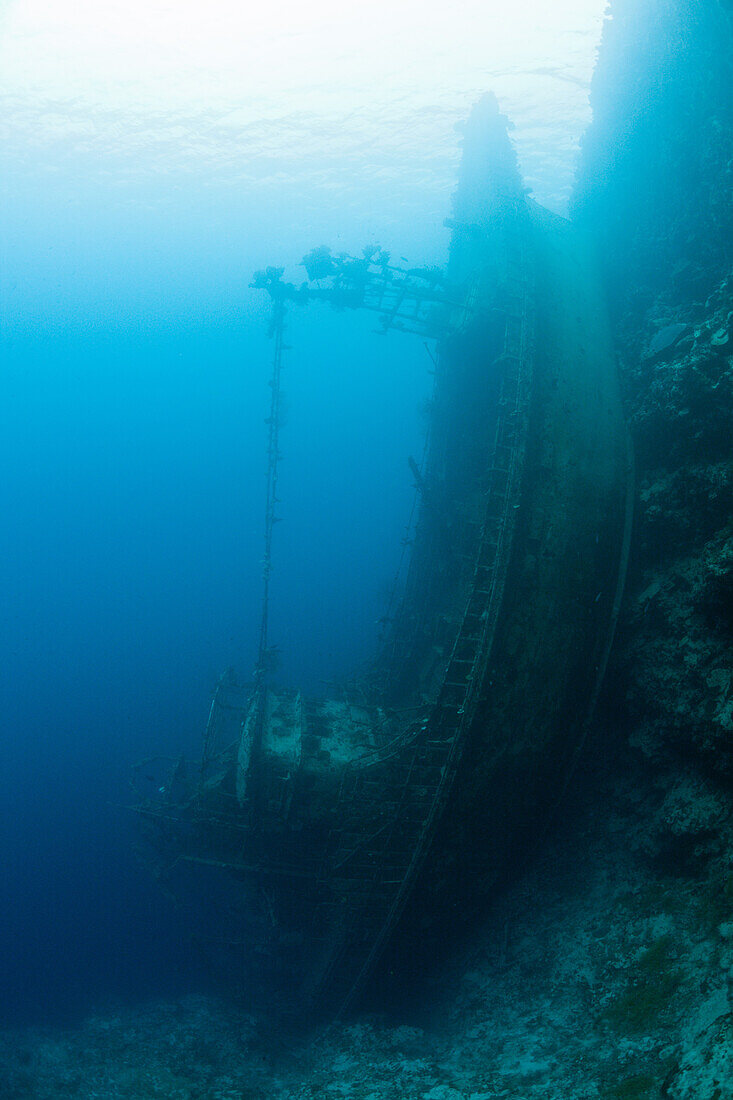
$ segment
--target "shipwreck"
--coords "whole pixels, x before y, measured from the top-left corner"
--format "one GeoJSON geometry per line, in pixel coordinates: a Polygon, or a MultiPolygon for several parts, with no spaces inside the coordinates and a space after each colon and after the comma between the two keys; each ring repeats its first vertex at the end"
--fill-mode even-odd
{"type": "Polygon", "coordinates": [[[453,204],[449,258],[445,271],[400,269],[376,248],[355,259],[316,249],[304,260],[309,281],[300,288],[284,282],[281,269],[269,269],[254,280],[272,299],[275,348],[266,534],[265,587],[276,504],[279,372],[284,314],[291,303],[321,296],[342,307],[375,309],[386,327],[399,326],[435,343],[435,393],[426,456],[416,475],[419,509],[406,584],[369,673],[330,697],[314,698],[275,686],[269,671],[266,597],[257,670],[247,686],[226,674],[215,691],[199,763],[178,761],[159,789],[141,796],[136,805],[158,876],[196,911],[198,932],[216,962],[254,1003],[284,1016],[338,1015],[360,995],[386,946],[419,909],[423,924],[449,913],[470,881],[473,896],[488,898],[508,863],[519,858],[537,823],[552,812],[568,783],[602,679],[619,608],[630,532],[630,456],[603,296],[588,247],[570,223],[535,204],[523,187],[503,117],[490,96],[476,106],[465,128],[462,168],[453,204]]]}

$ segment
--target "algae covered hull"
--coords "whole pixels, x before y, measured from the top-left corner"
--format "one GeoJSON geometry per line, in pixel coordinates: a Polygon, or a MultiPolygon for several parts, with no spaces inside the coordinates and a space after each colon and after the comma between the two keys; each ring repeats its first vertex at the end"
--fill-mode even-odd
{"type": "Polygon", "coordinates": [[[608,327],[591,260],[570,224],[539,208],[524,193],[502,119],[492,99],[477,105],[466,128],[463,164],[456,196],[436,362],[436,384],[427,458],[420,475],[421,505],[406,588],[385,645],[365,679],[333,698],[312,699],[258,682],[248,689],[222,678],[213,701],[200,765],[178,764],[162,794],[139,807],[158,872],[170,888],[193,906],[207,949],[254,1003],[290,1014],[341,1012],[361,990],[399,922],[428,921],[456,901],[457,884],[470,879],[473,893],[490,893],[498,876],[526,841],[530,824],[550,811],[566,783],[602,676],[618,608],[628,536],[628,453],[608,327]]]}

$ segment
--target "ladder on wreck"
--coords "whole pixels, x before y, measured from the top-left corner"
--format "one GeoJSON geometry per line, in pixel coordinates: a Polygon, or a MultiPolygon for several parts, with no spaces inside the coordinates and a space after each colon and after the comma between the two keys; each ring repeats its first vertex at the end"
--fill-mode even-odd
{"type": "Polygon", "coordinates": [[[517,253],[504,280],[505,328],[502,352],[495,361],[503,373],[494,441],[470,592],[447,664],[438,697],[429,715],[388,774],[376,775],[371,782],[361,773],[343,787],[337,817],[343,824],[361,807],[364,815],[389,807],[391,822],[364,842],[357,828],[353,836],[354,849],[348,854],[349,832],[341,831],[334,865],[341,875],[328,881],[339,888],[332,900],[318,906],[315,923],[332,928],[340,908],[342,925],[348,930],[314,992],[346,1010],[358,994],[396,924],[425,859],[438,821],[448,800],[470,728],[485,690],[487,664],[498,617],[516,517],[515,507],[523,465],[533,358],[534,318],[533,293],[521,230],[517,239],[517,253]],[[343,962],[348,957],[359,961],[355,971],[343,962]]]}

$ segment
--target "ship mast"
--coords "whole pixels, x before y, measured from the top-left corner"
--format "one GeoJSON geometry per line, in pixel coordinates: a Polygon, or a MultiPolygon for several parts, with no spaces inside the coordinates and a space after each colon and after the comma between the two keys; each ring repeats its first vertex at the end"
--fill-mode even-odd
{"type": "Polygon", "coordinates": [[[263,589],[258,653],[255,674],[255,685],[259,690],[264,686],[267,672],[272,664],[268,635],[269,619],[269,591],[272,566],[272,547],[274,527],[280,517],[275,513],[278,502],[277,487],[280,457],[279,438],[281,423],[281,376],[284,345],[285,315],[285,302],[283,296],[274,296],[270,333],[274,338],[274,351],[271,377],[269,384],[271,390],[270,411],[266,421],[268,426],[267,471],[263,569],[263,589]]]}
{"type": "Polygon", "coordinates": [[[283,281],[284,268],[270,266],[256,273],[250,286],[268,292],[272,305],[269,335],[274,338],[270,410],[268,418],[267,479],[263,568],[263,589],[258,652],[254,676],[255,702],[261,718],[269,673],[272,669],[274,650],[269,641],[269,604],[273,530],[280,517],[276,514],[278,473],[280,460],[279,437],[281,422],[281,375],[283,358],[286,309],[288,302],[304,304],[313,300],[324,300],[336,308],[365,309],[380,314],[382,334],[392,329],[438,340],[446,333],[451,313],[462,308],[460,297],[446,282],[442,272],[435,268],[403,268],[391,263],[389,253],[377,247],[364,248],[360,258],[344,254],[334,255],[328,247],[312,249],[302,260],[309,280],[300,286],[283,281]]]}

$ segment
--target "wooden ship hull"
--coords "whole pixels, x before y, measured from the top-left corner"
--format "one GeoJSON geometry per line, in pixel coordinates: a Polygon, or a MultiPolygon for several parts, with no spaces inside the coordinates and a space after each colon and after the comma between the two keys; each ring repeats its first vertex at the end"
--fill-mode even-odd
{"type": "Polygon", "coordinates": [[[508,862],[519,855],[539,817],[550,812],[567,782],[603,675],[621,595],[629,532],[629,454],[603,300],[586,248],[570,225],[525,197],[503,121],[492,99],[475,108],[466,129],[463,166],[455,201],[449,264],[428,453],[420,478],[421,506],[405,591],[382,650],[364,682],[336,698],[310,699],[260,684],[242,689],[225,676],[214,695],[201,765],[178,764],[161,794],[138,806],[161,878],[181,897],[193,900],[208,949],[253,1004],[295,1018],[342,1013],[360,993],[400,922],[436,920],[455,905],[468,878],[474,895],[489,895],[508,862]]]}

